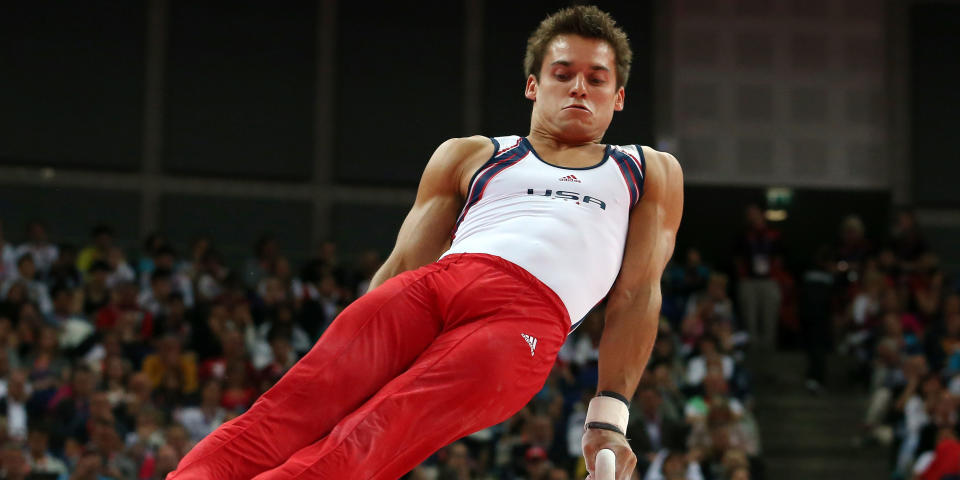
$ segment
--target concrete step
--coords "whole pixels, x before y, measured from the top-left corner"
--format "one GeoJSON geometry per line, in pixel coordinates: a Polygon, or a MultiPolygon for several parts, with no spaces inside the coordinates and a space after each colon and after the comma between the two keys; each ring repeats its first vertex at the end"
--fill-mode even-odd
{"type": "Polygon", "coordinates": [[[826,480],[830,479],[843,480],[881,480],[890,476],[885,459],[879,458],[874,461],[852,461],[848,458],[840,457],[807,458],[791,457],[769,457],[765,459],[767,468],[767,478],[780,480],[789,478],[826,480]]]}
{"type": "Polygon", "coordinates": [[[817,479],[822,480],[880,480],[889,478],[888,453],[883,447],[863,448],[854,445],[854,437],[858,434],[866,407],[866,395],[862,388],[846,380],[852,364],[848,359],[833,356],[828,360],[829,372],[826,391],[819,395],[812,395],[803,387],[806,365],[804,354],[797,352],[773,353],[761,352],[751,358],[749,368],[754,375],[756,398],[754,412],[761,434],[764,461],[766,465],[766,478],[781,480],[817,479]]]}

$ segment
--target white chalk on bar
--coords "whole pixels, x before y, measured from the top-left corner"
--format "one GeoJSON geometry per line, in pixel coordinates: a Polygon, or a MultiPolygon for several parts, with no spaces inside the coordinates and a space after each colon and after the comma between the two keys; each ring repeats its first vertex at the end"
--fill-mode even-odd
{"type": "Polygon", "coordinates": [[[616,466],[615,455],[613,451],[609,449],[603,449],[598,452],[596,458],[595,469],[596,473],[595,480],[616,480],[616,466]]]}

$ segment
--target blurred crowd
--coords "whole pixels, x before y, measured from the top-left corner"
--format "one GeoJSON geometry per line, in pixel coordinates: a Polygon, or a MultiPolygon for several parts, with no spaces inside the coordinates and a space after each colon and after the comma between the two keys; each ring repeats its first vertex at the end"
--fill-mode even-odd
{"type": "MultiPolygon", "coordinates": [[[[190,447],[221,424],[242,413],[306,352],[345,306],[364,293],[381,260],[376,252],[365,252],[349,262],[341,261],[334,243],[323,243],[313,257],[294,268],[273,236],[259,238],[246,262],[228,266],[213,239],[201,238],[186,246],[174,245],[161,234],[150,235],[133,254],[117,245],[110,225],[95,226],[86,245],[75,246],[51,241],[42,222],[28,225],[21,244],[8,243],[0,225],[0,342],[6,353],[0,359],[0,477],[14,479],[163,479],[190,447]]],[[[728,268],[711,268],[696,249],[678,252],[663,276],[663,306],[658,337],[647,369],[632,400],[628,438],[638,458],[637,480],[740,480],[764,478],[759,430],[754,418],[752,380],[745,364],[750,353],[774,348],[787,334],[803,338],[811,360],[807,386],[814,394],[822,388],[825,353],[835,347],[858,359],[858,371],[853,373],[872,393],[861,440],[892,445],[891,463],[905,479],[947,463],[960,467],[960,446],[955,431],[960,384],[960,296],[948,284],[909,214],[901,215],[894,237],[877,248],[865,238],[863,224],[855,216],[845,220],[837,244],[819,249],[810,269],[796,280],[786,271],[780,234],[768,225],[760,208],[749,207],[728,268]]],[[[412,480],[456,479],[559,480],[586,477],[580,446],[586,404],[594,394],[603,311],[601,305],[570,335],[544,387],[526,407],[509,420],[448,445],[406,476],[412,480]]]]}
{"type": "Polygon", "coordinates": [[[151,235],[133,258],[116,244],[113,230],[107,224],[93,227],[88,245],[76,246],[54,242],[41,222],[28,225],[24,242],[16,245],[7,241],[0,223],[0,408],[0,479],[163,479],[195,442],[243,411],[307,351],[342,308],[363,292],[379,262],[374,252],[363,255],[349,269],[338,262],[335,244],[323,244],[316,256],[295,272],[273,237],[261,237],[249,259],[240,266],[227,265],[211,240],[202,237],[180,251],[161,235],[151,235]]]}
{"type": "MultiPolygon", "coordinates": [[[[6,353],[0,359],[0,477],[14,479],[162,479],[197,441],[246,409],[306,352],[345,306],[364,293],[381,260],[375,252],[366,252],[349,263],[339,261],[336,244],[324,243],[312,258],[294,269],[274,237],[258,239],[247,261],[228,266],[212,239],[200,238],[184,248],[155,233],[137,249],[120,249],[110,225],[94,226],[86,245],[75,246],[50,240],[44,223],[29,224],[19,244],[7,241],[0,223],[0,342],[6,353]]],[[[701,265],[696,251],[690,251],[684,264],[672,266],[665,277],[665,313],[648,371],[633,400],[629,436],[640,461],[637,478],[746,479],[759,458],[760,444],[751,409],[749,378],[742,364],[748,336],[738,331],[726,276],[701,265]]],[[[597,346],[604,318],[601,306],[569,338],[544,389],[510,421],[474,434],[442,449],[407,476],[420,479],[566,479],[586,476],[579,448],[586,403],[594,393],[597,377],[597,346]]]]}
{"type": "Polygon", "coordinates": [[[958,416],[960,404],[960,285],[952,283],[941,267],[937,255],[930,250],[913,217],[907,212],[898,216],[891,238],[876,247],[863,234],[863,227],[855,217],[843,224],[847,242],[842,263],[821,262],[820,272],[833,274],[844,281],[833,289],[834,308],[826,310],[833,314],[838,349],[856,358],[858,367],[850,376],[851,380],[863,383],[869,392],[869,402],[858,442],[889,446],[892,478],[932,480],[960,477],[960,442],[958,438],[958,416]]]}

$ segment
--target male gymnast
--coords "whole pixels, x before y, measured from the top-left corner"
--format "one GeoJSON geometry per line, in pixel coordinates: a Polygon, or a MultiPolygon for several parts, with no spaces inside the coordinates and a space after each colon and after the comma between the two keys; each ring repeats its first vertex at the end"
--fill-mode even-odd
{"type": "Polygon", "coordinates": [[[524,65],[527,75],[525,96],[532,101],[531,127],[527,136],[457,138],[441,143],[425,167],[414,205],[401,226],[395,248],[371,282],[370,291],[345,309],[310,351],[244,414],[220,427],[191,450],[168,479],[314,479],[393,480],[399,478],[445,444],[503,421],[523,407],[541,388],[568,333],[600,300],[607,298],[604,331],[600,342],[598,394],[589,404],[582,444],[588,471],[593,472],[596,452],[608,448],[616,454],[616,479],[629,480],[637,462],[624,435],[628,421],[627,399],[632,397],[654,345],[661,303],[660,276],[673,250],[682,210],[682,172],[674,156],[645,147],[600,144],[616,110],[622,110],[632,54],[626,36],[609,15],[594,7],[577,6],[549,15],[529,38],[524,65]]]}

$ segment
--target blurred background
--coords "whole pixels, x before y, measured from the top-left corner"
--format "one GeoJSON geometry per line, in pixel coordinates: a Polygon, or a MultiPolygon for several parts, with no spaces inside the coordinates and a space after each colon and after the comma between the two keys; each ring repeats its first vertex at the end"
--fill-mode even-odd
{"type": "MultiPolygon", "coordinates": [[[[478,0],[430,2],[95,0],[85,2],[7,1],[0,9],[0,337],[9,355],[0,355],[3,478],[162,478],[195,440],[245,408],[305,351],[341,309],[358,296],[392,246],[428,156],[445,138],[528,133],[530,105],[523,95],[522,61],[527,37],[545,15],[575,2],[478,0]]],[[[960,393],[960,188],[960,143],[953,141],[960,101],[960,2],[925,0],[661,0],[596,3],[614,16],[629,36],[635,54],[624,110],[616,115],[604,142],[646,145],[675,153],[684,168],[686,207],[673,261],[664,278],[664,313],[657,350],[636,398],[631,435],[641,464],[635,478],[737,479],[750,478],[939,478],[960,473],[960,445],[955,434],[960,393]]],[[[573,335],[544,391],[516,418],[443,449],[411,474],[411,478],[582,479],[578,448],[584,400],[592,393],[601,309],[573,335]]]]}

